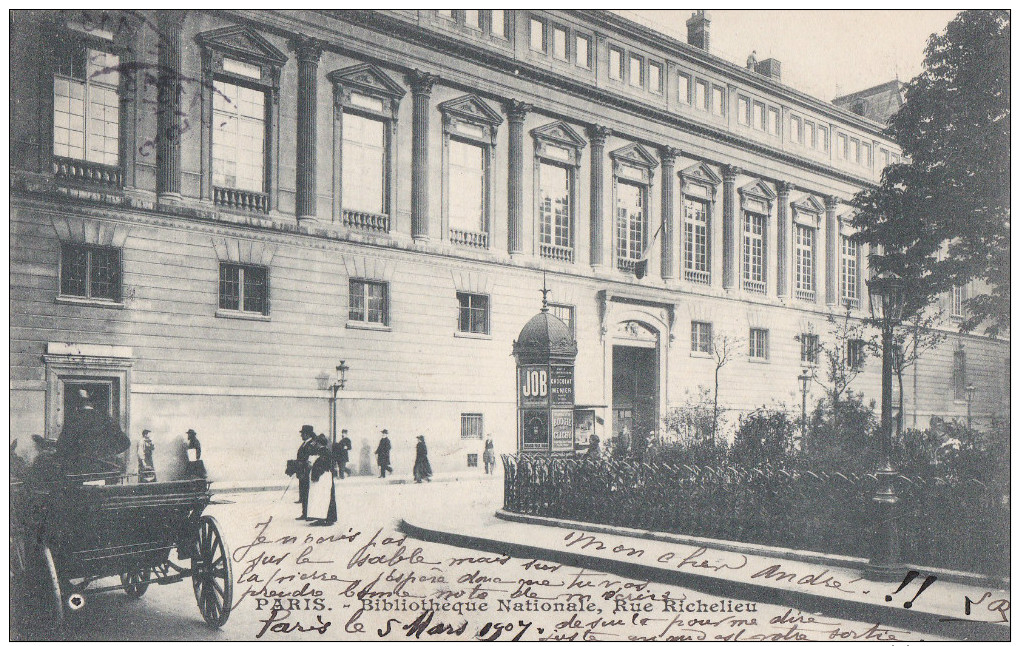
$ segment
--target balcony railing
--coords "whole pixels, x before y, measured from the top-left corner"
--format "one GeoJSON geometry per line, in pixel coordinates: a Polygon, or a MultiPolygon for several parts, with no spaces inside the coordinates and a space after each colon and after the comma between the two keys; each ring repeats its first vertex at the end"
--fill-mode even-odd
{"type": "Polygon", "coordinates": [[[745,291],[760,294],[766,294],[766,283],[762,281],[749,280],[745,279],[744,286],[745,291]]]}
{"type": "Polygon", "coordinates": [[[684,276],[685,280],[695,283],[709,285],[711,277],[709,272],[700,270],[686,269],[684,272],[684,276]]]}
{"type": "Polygon", "coordinates": [[[450,238],[452,242],[466,246],[485,249],[488,248],[488,236],[487,232],[468,231],[450,228],[450,238]]]}
{"type": "Polygon", "coordinates": [[[816,294],[814,290],[800,289],[795,289],[794,294],[796,299],[801,300],[813,302],[816,300],[816,294]]]}
{"type": "Polygon", "coordinates": [[[573,262],[574,254],[573,248],[549,244],[540,243],[539,248],[539,252],[542,257],[558,261],[569,262],[573,262]]]}
{"type": "Polygon", "coordinates": [[[385,233],[389,231],[389,224],[390,220],[389,215],[385,214],[355,211],[353,210],[344,210],[342,216],[343,225],[347,227],[365,230],[385,233]]]}
{"type": "Polygon", "coordinates": [[[78,181],[110,187],[122,187],[122,172],[119,167],[63,157],[54,157],[52,166],[54,175],[59,178],[78,181]]]}
{"type": "Polygon", "coordinates": [[[637,261],[636,259],[624,258],[617,258],[617,265],[619,270],[625,272],[630,273],[634,272],[637,261]]]}
{"type": "Polygon", "coordinates": [[[843,307],[853,309],[857,309],[859,306],[859,299],[855,297],[843,297],[842,299],[843,307]]]}
{"type": "Polygon", "coordinates": [[[217,205],[240,210],[253,212],[268,213],[269,209],[269,203],[268,194],[260,192],[247,191],[233,188],[214,187],[214,201],[217,205]]]}

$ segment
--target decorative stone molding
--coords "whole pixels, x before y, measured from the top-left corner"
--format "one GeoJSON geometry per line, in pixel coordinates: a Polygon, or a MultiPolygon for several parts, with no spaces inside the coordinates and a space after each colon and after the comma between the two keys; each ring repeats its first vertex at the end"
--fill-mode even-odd
{"type": "Polygon", "coordinates": [[[491,275],[481,272],[462,270],[451,270],[451,277],[456,291],[480,294],[491,295],[493,285],[493,281],[491,275]]]}
{"type": "Polygon", "coordinates": [[[130,226],[123,223],[116,223],[100,220],[66,217],[51,215],[51,222],[58,238],[62,242],[95,245],[119,248],[123,248],[130,233],[130,226]]]}
{"type": "Polygon", "coordinates": [[[768,216],[772,215],[772,207],[777,198],[777,194],[764,182],[759,179],[738,189],[741,201],[741,210],[756,213],[763,214],[768,216]]]}
{"type": "Polygon", "coordinates": [[[535,143],[535,156],[559,163],[566,163],[575,166],[580,166],[580,150],[584,148],[586,144],[585,140],[569,125],[561,121],[557,121],[536,128],[530,131],[535,143]]]}
{"type": "Polygon", "coordinates": [[[651,183],[654,175],[653,169],[658,166],[658,160],[643,146],[637,143],[633,143],[608,153],[613,161],[613,173],[619,179],[637,181],[647,185],[651,183]]]}
{"type": "Polygon", "coordinates": [[[825,209],[824,204],[816,197],[812,195],[806,195],[790,205],[793,215],[792,219],[795,224],[816,228],[820,227],[822,214],[825,209]]]}
{"type": "Polygon", "coordinates": [[[392,282],[395,271],[395,263],[373,256],[355,255],[342,255],[341,257],[348,278],[362,279],[387,283],[392,282]]]}
{"type": "Polygon", "coordinates": [[[220,262],[225,262],[270,267],[277,248],[275,245],[259,241],[233,238],[213,238],[211,242],[217,258],[220,262]]]}

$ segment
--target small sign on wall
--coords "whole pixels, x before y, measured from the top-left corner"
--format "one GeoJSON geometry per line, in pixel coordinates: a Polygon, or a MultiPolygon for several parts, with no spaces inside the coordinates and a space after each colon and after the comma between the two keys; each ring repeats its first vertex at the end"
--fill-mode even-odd
{"type": "Polygon", "coordinates": [[[550,389],[548,368],[542,366],[524,366],[520,368],[519,378],[520,402],[525,406],[547,405],[549,400],[549,393],[550,389]]]}
{"type": "Polygon", "coordinates": [[[523,445],[523,450],[548,450],[550,445],[549,429],[548,422],[548,411],[544,410],[522,411],[523,445]]]}
{"type": "Polygon", "coordinates": [[[573,413],[572,409],[554,409],[551,411],[552,433],[552,451],[557,452],[572,452],[574,448],[573,413]]]}
{"type": "Polygon", "coordinates": [[[551,367],[550,385],[551,403],[554,406],[573,406],[574,401],[573,380],[573,366],[566,366],[556,365],[551,367]]]}

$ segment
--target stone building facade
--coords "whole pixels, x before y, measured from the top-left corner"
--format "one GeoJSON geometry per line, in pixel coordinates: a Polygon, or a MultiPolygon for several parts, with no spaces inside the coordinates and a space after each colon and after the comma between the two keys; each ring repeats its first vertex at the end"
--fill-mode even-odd
{"type": "MultiPolygon", "coordinates": [[[[734,340],[739,354],[724,370],[721,403],[739,412],[773,401],[799,402],[797,375],[813,367],[810,335],[826,336],[827,314],[867,317],[866,250],[852,243],[848,199],[881,176],[881,161],[899,155],[878,124],[787,87],[776,78],[728,63],[709,52],[709,20],[700,12],[691,17],[691,43],[678,41],[609,13],[590,11],[404,10],[397,11],[15,12],[11,32],[11,426],[22,451],[33,433],[55,438],[79,407],[82,388],[109,409],[135,439],[151,428],[159,473],[172,473],[186,429],[197,429],[212,478],[267,479],[281,474],[304,422],[326,432],[333,368],[342,359],[350,369],[337,405],[340,427],[352,431],[355,467],[370,471],[379,430],[389,428],[397,472],[411,470],[415,435],[426,434],[437,471],[479,468],[484,436],[491,434],[500,452],[516,447],[513,340],[539,307],[544,280],[554,312],[568,323],[577,341],[575,401],[604,410],[605,434],[634,423],[654,424],[667,409],[712,380],[711,342],[725,335],[734,340]]],[[[904,415],[924,427],[930,416],[963,417],[967,407],[961,384],[974,384],[973,414],[982,419],[1008,408],[1008,351],[1005,343],[950,331],[948,341],[922,358],[904,415]]],[[[871,359],[853,386],[877,399],[880,367],[871,359]]]]}

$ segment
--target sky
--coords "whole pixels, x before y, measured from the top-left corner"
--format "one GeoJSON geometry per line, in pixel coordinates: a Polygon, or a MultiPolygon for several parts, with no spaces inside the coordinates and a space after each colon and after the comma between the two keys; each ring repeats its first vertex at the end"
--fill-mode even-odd
{"type": "MultiPolygon", "coordinates": [[[[928,36],[941,31],[959,12],[955,10],[841,11],[807,10],[782,11],[736,10],[710,10],[710,52],[742,67],[752,50],[756,50],[758,60],[774,57],[782,63],[782,83],[827,102],[838,95],[850,93],[898,78],[907,81],[920,73],[928,36]]],[[[694,10],[617,10],[619,14],[686,42],[686,21],[694,10]]]]}

